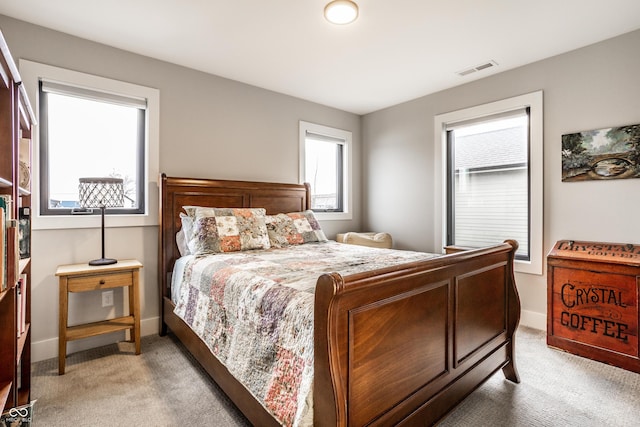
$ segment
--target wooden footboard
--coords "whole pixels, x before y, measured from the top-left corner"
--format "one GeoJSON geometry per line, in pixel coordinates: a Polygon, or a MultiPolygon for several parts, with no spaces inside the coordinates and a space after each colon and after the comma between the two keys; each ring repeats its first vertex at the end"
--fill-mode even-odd
{"type": "Polygon", "coordinates": [[[428,261],[346,277],[334,273],[320,277],[316,290],[315,332],[314,426],[431,425],[438,421],[497,370],[502,368],[508,380],[519,382],[514,360],[514,334],[519,321],[520,305],[513,274],[513,263],[517,242],[509,241],[504,244],[489,248],[459,252],[428,261]]]}

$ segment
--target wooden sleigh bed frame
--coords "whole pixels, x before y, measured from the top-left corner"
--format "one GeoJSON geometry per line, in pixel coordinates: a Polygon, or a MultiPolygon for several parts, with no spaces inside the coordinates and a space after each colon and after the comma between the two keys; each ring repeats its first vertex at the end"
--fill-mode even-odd
{"type": "MultiPolygon", "coordinates": [[[[509,381],[520,382],[514,360],[514,334],[519,321],[520,307],[513,271],[516,242],[509,241],[492,247],[468,251],[452,249],[442,257],[344,277],[336,273],[322,275],[317,282],[314,313],[314,426],[410,425],[432,425],[441,419],[469,394],[501,368],[509,381]]],[[[275,419],[226,369],[199,338],[173,311],[170,276],[175,261],[180,255],[174,238],[181,225],[179,214],[186,205],[225,207],[265,207],[268,214],[303,211],[310,206],[310,191],[307,185],[214,180],[168,177],[163,174],[160,179],[160,246],[158,267],[161,290],[161,336],[171,330],[250,421],[259,426],[279,425],[275,419]]]]}

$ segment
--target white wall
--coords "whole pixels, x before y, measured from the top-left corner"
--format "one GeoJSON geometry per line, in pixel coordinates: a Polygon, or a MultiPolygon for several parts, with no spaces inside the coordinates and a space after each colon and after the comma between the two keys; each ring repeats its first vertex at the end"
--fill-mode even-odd
{"type": "MultiPolygon", "coordinates": [[[[160,171],[172,176],[189,176],[225,179],[287,182],[298,183],[298,121],[302,120],[351,131],[353,135],[353,197],[354,209],[353,220],[323,222],[322,227],[330,238],[339,232],[360,229],[361,219],[360,168],[361,146],[360,116],[116,49],[22,22],[0,15],[0,27],[15,59],[23,59],[160,89],[160,171]]],[[[58,265],[85,262],[100,256],[100,229],[66,229],[62,230],[33,230],[32,238],[32,357],[34,361],[57,356],[58,318],[58,284],[54,273],[58,265]]],[[[158,228],[153,227],[107,228],[106,233],[106,256],[118,258],[138,258],[144,265],[142,272],[142,335],[154,333],[158,330],[159,301],[157,278],[158,228]]],[[[93,321],[122,311],[122,293],[117,292],[114,312],[101,308],[99,292],[70,296],[70,323],[93,321]]],[[[119,340],[123,334],[115,334],[68,343],[69,352],[119,340]]]]}
{"type": "MultiPolygon", "coordinates": [[[[634,243],[640,243],[640,226],[637,221],[640,210],[640,179],[561,183],[561,135],[586,130],[640,123],[640,30],[619,37],[510,71],[498,74],[363,116],[363,222],[366,228],[391,232],[398,247],[417,250],[440,251],[433,247],[434,207],[433,193],[434,143],[434,115],[440,114],[540,90],[544,91],[544,256],[558,240],[566,239],[634,243]]],[[[516,274],[523,310],[521,324],[544,329],[546,325],[546,265],[544,275],[516,274]]]]}

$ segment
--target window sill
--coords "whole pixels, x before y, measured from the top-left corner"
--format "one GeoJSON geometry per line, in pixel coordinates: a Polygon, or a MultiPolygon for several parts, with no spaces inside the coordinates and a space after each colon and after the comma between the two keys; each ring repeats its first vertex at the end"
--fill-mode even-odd
{"type": "MultiPolygon", "coordinates": [[[[101,215],[88,215],[84,216],[80,215],[66,216],[34,216],[32,219],[32,230],[74,229],[87,228],[101,228],[101,215]]],[[[105,228],[120,227],[131,227],[154,226],[158,226],[158,220],[157,215],[147,214],[139,215],[105,215],[105,228]]]]}
{"type": "Polygon", "coordinates": [[[536,259],[538,260],[527,261],[517,260],[514,261],[514,269],[516,273],[532,274],[537,275],[543,275],[542,267],[542,263],[540,262],[541,258],[536,259]]]}
{"type": "Polygon", "coordinates": [[[321,221],[325,221],[352,220],[353,216],[351,212],[313,212],[316,218],[321,221]]]}

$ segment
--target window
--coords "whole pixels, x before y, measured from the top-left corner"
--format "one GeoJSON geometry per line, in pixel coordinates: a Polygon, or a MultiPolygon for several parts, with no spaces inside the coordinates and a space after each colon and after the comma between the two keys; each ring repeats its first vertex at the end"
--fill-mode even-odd
{"type": "Polygon", "coordinates": [[[343,176],[344,140],[308,133],[305,139],[305,181],[310,183],[312,190],[311,206],[315,212],[343,212],[342,186],[343,176]]]}
{"type": "Polygon", "coordinates": [[[350,204],[350,164],[351,132],[305,122],[300,122],[300,176],[302,182],[308,182],[311,187],[311,208],[322,219],[351,219],[350,204]]]}
{"type": "Polygon", "coordinates": [[[516,256],[516,271],[542,274],[542,92],[531,94],[443,115],[436,116],[436,130],[440,143],[439,170],[441,174],[442,208],[440,245],[452,244],[470,247],[481,247],[511,239],[518,240],[519,246],[516,256]]]}
{"type": "Polygon", "coordinates": [[[125,181],[125,206],[121,208],[108,208],[106,226],[134,226],[157,225],[157,200],[155,186],[159,172],[159,90],[29,61],[20,60],[20,71],[29,96],[37,101],[38,127],[35,133],[34,150],[32,154],[32,191],[40,197],[32,199],[32,228],[40,229],[96,227],[99,223],[99,210],[94,209],[94,215],[72,215],[72,210],[78,207],[78,179],[82,177],[119,177],[125,181]]]}
{"type": "Polygon", "coordinates": [[[78,207],[78,185],[80,177],[110,177],[123,179],[125,207],[106,209],[109,214],[144,214],[145,202],[145,132],[146,100],[130,98],[47,81],[41,81],[39,105],[40,155],[40,215],[56,215],[71,214],[78,207]]]}
{"type": "Polygon", "coordinates": [[[529,117],[527,109],[512,112],[506,117],[486,117],[461,125],[448,125],[447,130],[447,244],[452,244],[477,248],[510,239],[518,240],[519,246],[516,257],[529,262],[530,256],[528,232],[529,228],[529,165],[528,161],[529,143],[529,117]]]}

